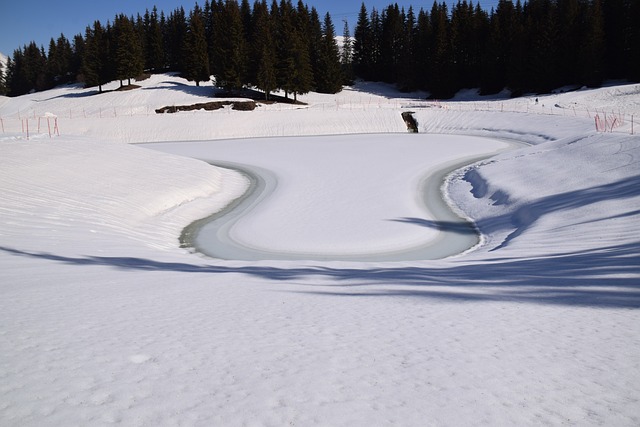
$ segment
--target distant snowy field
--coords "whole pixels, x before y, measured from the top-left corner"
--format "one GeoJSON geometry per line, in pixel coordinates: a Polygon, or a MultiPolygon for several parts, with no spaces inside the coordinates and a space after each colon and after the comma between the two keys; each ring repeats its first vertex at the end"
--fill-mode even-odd
{"type": "Polygon", "coordinates": [[[307,106],[263,105],[253,112],[225,110],[155,115],[156,107],[211,101],[212,87],[195,87],[175,76],[159,75],[138,83],[141,89],[95,95],[93,90],[69,86],[16,98],[0,98],[0,425],[195,425],[246,426],[601,425],[634,426],[640,424],[640,138],[631,131],[640,114],[640,85],[622,85],[536,97],[483,99],[468,91],[449,102],[426,102],[422,94],[400,94],[383,85],[361,83],[336,95],[309,94],[301,97],[307,106]],[[414,205],[420,164],[428,171],[454,143],[461,156],[495,150],[479,146],[508,140],[531,144],[456,170],[443,185],[445,198],[482,233],[481,245],[465,254],[443,260],[382,262],[265,260],[253,262],[209,259],[179,246],[179,235],[189,223],[219,210],[244,192],[248,184],[243,176],[187,156],[242,161],[270,170],[283,192],[255,206],[235,233],[242,239],[284,250],[328,239],[329,233],[302,227],[305,219],[337,232],[339,243],[360,251],[358,239],[372,239],[365,246],[385,245],[384,238],[417,238],[439,225],[414,205]],[[321,137],[292,149],[290,136],[341,135],[323,147],[321,137]],[[406,135],[402,111],[414,111],[422,135],[406,135]],[[191,141],[183,147],[166,143],[168,153],[127,143],[191,141]],[[595,132],[595,116],[613,126],[613,132],[595,132]],[[306,172],[315,175],[314,187],[295,187],[306,172]],[[345,207],[322,215],[333,195],[345,207]],[[370,148],[348,135],[372,133],[370,148]],[[391,222],[406,213],[412,221],[391,222]]]}

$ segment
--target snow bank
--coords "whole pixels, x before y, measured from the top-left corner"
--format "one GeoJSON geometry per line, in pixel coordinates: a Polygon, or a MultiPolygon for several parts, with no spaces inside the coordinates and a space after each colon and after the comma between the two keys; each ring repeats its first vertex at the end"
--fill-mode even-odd
{"type": "Polygon", "coordinates": [[[521,150],[514,154],[503,154],[458,172],[449,187],[450,195],[476,223],[486,238],[485,250],[500,252],[508,247],[508,254],[515,256],[548,256],[592,250],[596,248],[631,247],[638,244],[640,236],[634,229],[640,201],[638,165],[639,158],[637,137],[605,134],[591,134],[580,137],[568,138],[521,150]]]}
{"type": "Polygon", "coordinates": [[[243,179],[229,171],[213,168],[202,162],[180,158],[126,145],[93,143],[85,140],[57,138],[54,142],[33,141],[25,142],[0,141],[0,186],[3,196],[3,220],[7,226],[1,232],[3,244],[42,250],[64,247],[82,253],[84,246],[93,247],[106,244],[116,236],[132,243],[168,249],[175,249],[180,231],[195,218],[219,209],[245,187],[243,179]]]}

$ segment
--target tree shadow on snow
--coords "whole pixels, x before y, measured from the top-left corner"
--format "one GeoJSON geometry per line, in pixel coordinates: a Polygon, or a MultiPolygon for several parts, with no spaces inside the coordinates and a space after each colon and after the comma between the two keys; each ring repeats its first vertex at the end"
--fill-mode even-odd
{"type": "Polygon", "coordinates": [[[243,274],[273,281],[299,281],[304,279],[307,284],[300,284],[300,293],[339,297],[406,297],[455,302],[484,302],[503,301],[523,303],[612,308],[640,308],[640,242],[528,259],[492,259],[485,261],[465,262],[453,260],[433,267],[423,266],[355,269],[351,268],[318,267],[308,266],[292,268],[261,266],[230,266],[210,264],[170,263],[141,258],[88,256],[84,257],[69,257],[0,247],[0,251],[16,256],[35,258],[70,265],[96,266],[109,267],[126,271],[161,271],[197,274],[243,274]],[[314,279],[330,279],[332,283],[313,283],[314,279]]]}
{"type": "MultiPolygon", "coordinates": [[[[529,258],[490,257],[484,260],[449,260],[424,263],[420,266],[402,266],[378,267],[346,268],[327,266],[312,266],[312,260],[299,267],[281,267],[248,265],[230,266],[219,260],[204,264],[162,262],[144,258],[91,256],[73,257],[1,247],[0,251],[15,256],[34,258],[69,265],[98,266],[127,271],[161,271],[194,274],[242,274],[268,280],[285,282],[294,281],[300,288],[297,292],[338,297],[406,297],[459,302],[482,301],[504,301],[524,303],[611,308],[640,308],[640,238],[637,229],[629,229],[628,233],[636,233],[634,242],[529,258]]],[[[517,207],[515,211],[478,222],[478,227],[488,234],[507,229],[514,230],[497,249],[505,247],[539,219],[554,211],[575,209],[615,199],[624,200],[638,196],[640,189],[640,174],[611,183],[544,197],[517,207]]],[[[450,227],[454,229],[457,225],[412,218],[405,218],[397,220],[426,227],[450,227]]],[[[640,214],[636,206],[629,206],[629,211],[589,221],[597,222],[640,214]]],[[[575,224],[587,222],[577,218],[575,224]]]]}
{"type": "Polygon", "coordinates": [[[449,221],[442,221],[411,217],[404,217],[406,218],[393,219],[390,221],[416,225],[422,227],[434,229],[446,232],[450,232],[458,234],[473,235],[477,233],[474,228],[470,223],[449,221]]]}
{"type": "Polygon", "coordinates": [[[161,91],[171,90],[185,93],[192,96],[209,97],[207,98],[213,97],[216,92],[216,88],[212,87],[209,83],[209,85],[196,86],[195,84],[190,84],[173,81],[162,81],[158,86],[153,86],[143,87],[142,90],[146,91],[163,90],[161,91]]]}

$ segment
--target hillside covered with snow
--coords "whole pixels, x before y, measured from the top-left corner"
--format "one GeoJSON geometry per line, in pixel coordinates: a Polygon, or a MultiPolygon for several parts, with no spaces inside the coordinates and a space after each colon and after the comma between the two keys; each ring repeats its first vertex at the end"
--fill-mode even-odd
{"type": "Polygon", "coordinates": [[[383,84],[359,83],[335,95],[310,94],[300,97],[304,104],[259,104],[253,112],[228,107],[157,115],[156,108],[215,101],[212,86],[197,87],[174,75],[153,75],[130,91],[117,91],[117,81],[105,86],[106,94],[72,85],[0,101],[0,425],[204,425],[238,426],[605,425],[632,426],[640,424],[640,230],[640,142],[637,125],[640,114],[640,85],[623,84],[519,98],[483,98],[468,90],[448,102],[427,101],[421,93],[402,94],[383,84]],[[256,259],[206,257],[185,244],[183,229],[227,206],[251,188],[260,196],[238,218],[214,233],[263,254],[256,259]],[[441,243],[440,232],[479,234],[478,244],[458,255],[433,260],[393,257],[407,246],[441,243]],[[473,224],[471,231],[457,219],[442,219],[430,203],[436,196],[473,224]],[[413,112],[420,134],[409,134],[400,113],[413,112]],[[356,252],[383,254],[374,260],[334,256],[356,252]],[[230,167],[251,170],[258,178],[249,177],[230,167]],[[449,170],[443,181],[436,171],[449,170]],[[436,193],[424,193],[432,182],[436,193]]]}

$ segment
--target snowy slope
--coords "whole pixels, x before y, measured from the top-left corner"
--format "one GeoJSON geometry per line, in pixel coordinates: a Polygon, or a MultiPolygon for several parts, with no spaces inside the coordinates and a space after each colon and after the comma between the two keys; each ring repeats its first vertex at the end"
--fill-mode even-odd
{"type": "MultiPolygon", "coordinates": [[[[173,76],[154,76],[134,91],[90,95],[92,91],[71,86],[8,100],[0,109],[5,130],[0,136],[0,425],[80,425],[369,426],[478,425],[638,425],[640,421],[640,328],[639,137],[631,134],[631,115],[639,115],[638,84],[516,100],[466,98],[444,103],[423,101],[421,94],[396,94],[383,85],[359,85],[334,96],[310,94],[301,98],[308,106],[268,105],[250,113],[226,110],[155,116],[154,107],[207,100],[212,88],[195,88],[173,76]],[[322,138],[307,146],[303,138],[293,166],[290,146],[259,138],[210,144],[206,140],[263,136],[385,133],[370,142],[377,153],[393,152],[406,131],[399,112],[413,109],[422,132],[457,134],[448,140],[473,145],[459,134],[515,140],[532,146],[502,153],[453,173],[444,186],[446,197],[483,232],[482,245],[468,253],[444,260],[380,262],[313,261],[228,261],[205,258],[178,246],[183,226],[220,208],[247,187],[245,178],[194,159],[232,155],[247,163],[259,162],[281,176],[282,190],[292,187],[303,172],[319,166],[326,179],[343,183],[316,189],[325,197],[334,190],[337,204],[367,174],[379,171],[378,187],[401,181],[400,153],[369,155],[367,148],[358,148],[367,164],[359,168],[341,164],[356,148],[348,136],[318,152],[322,138]],[[186,146],[180,156],[122,142],[205,140],[186,146]],[[605,134],[594,131],[594,114],[625,116],[624,124],[605,134]],[[44,122],[56,118],[61,134],[50,139],[44,122]],[[21,125],[28,119],[31,131],[28,141],[21,125]],[[189,146],[210,150],[206,156],[189,146]]],[[[264,204],[253,209],[254,238],[264,239],[269,225],[276,225],[273,247],[300,243],[292,230],[304,204],[283,194],[280,219],[264,204]]],[[[351,218],[366,218],[372,204],[390,214],[393,208],[373,200],[347,204],[351,218]]],[[[425,157],[436,157],[447,145],[424,134],[425,157]]],[[[403,224],[417,231],[438,225],[421,216],[403,224]]],[[[416,193],[402,188],[397,196],[412,203],[416,193]]],[[[342,228],[341,215],[335,215],[335,227],[342,228]]],[[[301,194],[311,203],[314,191],[301,194]]],[[[371,224],[372,234],[386,229],[371,224]]]]}

